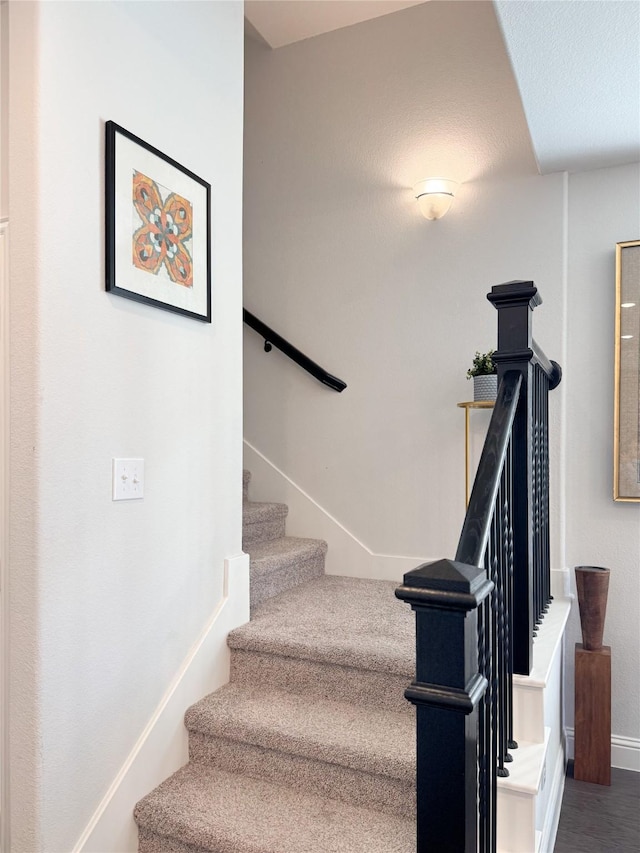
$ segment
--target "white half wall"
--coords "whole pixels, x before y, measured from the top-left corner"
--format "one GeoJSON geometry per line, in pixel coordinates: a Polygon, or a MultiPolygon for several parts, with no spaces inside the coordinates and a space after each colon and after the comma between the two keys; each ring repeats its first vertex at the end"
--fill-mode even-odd
{"type": "Polygon", "coordinates": [[[10,94],[11,457],[10,604],[11,628],[11,850],[15,853],[63,853],[74,847],[139,741],[212,614],[224,596],[224,560],[241,552],[241,238],[243,35],[242,4],[186,2],[10,3],[10,94]],[[109,294],[104,291],[104,125],[110,118],[212,183],[212,325],[208,325],[109,294]],[[116,503],[111,500],[111,458],[144,457],[146,479],[144,500],[116,503]]]}

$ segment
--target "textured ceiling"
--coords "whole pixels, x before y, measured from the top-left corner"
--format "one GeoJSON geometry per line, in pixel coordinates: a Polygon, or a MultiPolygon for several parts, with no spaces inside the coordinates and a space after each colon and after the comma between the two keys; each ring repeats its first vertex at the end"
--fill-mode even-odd
{"type": "Polygon", "coordinates": [[[542,3],[525,0],[496,0],[495,5],[518,86],[540,170],[544,173],[559,171],[578,171],[633,162],[640,160],[640,2],[633,0],[550,0],[542,3]]]}

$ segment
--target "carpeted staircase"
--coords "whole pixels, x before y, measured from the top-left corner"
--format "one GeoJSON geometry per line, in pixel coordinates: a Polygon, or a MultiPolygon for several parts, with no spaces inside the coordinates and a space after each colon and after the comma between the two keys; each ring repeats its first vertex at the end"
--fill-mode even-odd
{"type": "Polygon", "coordinates": [[[185,720],[189,735],[189,763],[136,805],[140,853],[411,853],[415,850],[415,750],[414,711],[402,694],[414,673],[414,624],[407,607],[394,598],[395,583],[324,575],[325,542],[285,536],[286,505],[248,501],[249,474],[244,472],[243,548],[251,557],[251,622],[230,633],[231,682],[188,709],[185,720]]]}

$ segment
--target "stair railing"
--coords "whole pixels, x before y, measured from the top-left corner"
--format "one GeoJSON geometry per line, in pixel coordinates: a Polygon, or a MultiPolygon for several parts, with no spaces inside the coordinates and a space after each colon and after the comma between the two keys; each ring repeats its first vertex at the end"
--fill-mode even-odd
{"type": "Polygon", "coordinates": [[[541,301],[533,282],[514,282],[494,287],[488,297],[498,310],[498,394],[474,483],[455,559],[426,564],[406,574],[396,594],[416,611],[416,678],[404,694],[417,708],[417,853],[495,853],[497,840],[497,777],[506,776],[516,744],[513,738],[512,673],[530,673],[534,633],[550,604],[548,392],[559,384],[562,370],[536,347],[531,334],[532,311],[541,301]]]}
{"type": "Polygon", "coordinates": [[[243,309],[243,322],[264,338],[264,351],[269,353],[274,346],[323,384],[338,392],[342,392],[347,386],[344,381],[332,375],[246,309],[243,309]]]}

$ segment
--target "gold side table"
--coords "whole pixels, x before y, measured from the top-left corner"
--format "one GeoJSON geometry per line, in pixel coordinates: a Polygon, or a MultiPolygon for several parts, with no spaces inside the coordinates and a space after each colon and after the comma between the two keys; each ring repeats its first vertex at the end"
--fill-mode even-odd
{"type": "Polygon", "coordinates": [[[470,474],[469,470],[470,462],[470,418],[469,413],[471,409],[493,409],[496,401],[469,401],[457,403],[457,407],[465,409],[465,494],[466,504],[468,507],[470,492],[470,474]]]}

